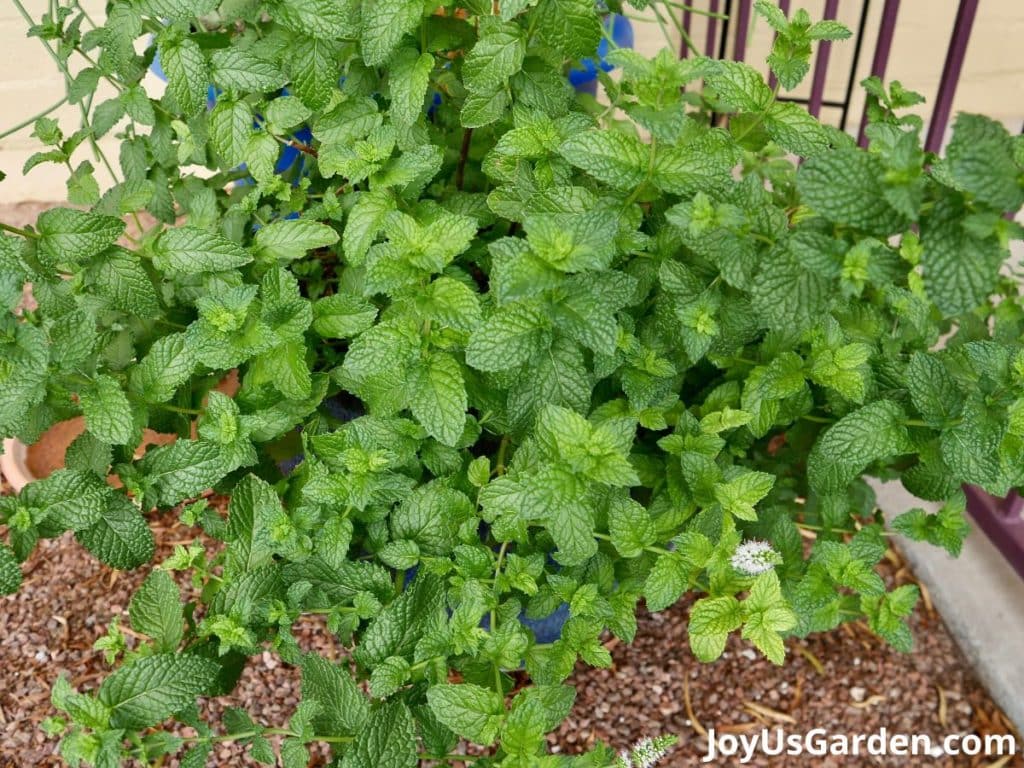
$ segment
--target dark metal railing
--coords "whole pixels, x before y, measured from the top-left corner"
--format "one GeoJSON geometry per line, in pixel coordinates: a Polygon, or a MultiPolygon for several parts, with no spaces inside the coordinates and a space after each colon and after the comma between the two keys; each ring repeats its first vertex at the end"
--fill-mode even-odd
{"type": "MultiPolygon", "coordinates": [[[[809,97],[786,96],[779,99],[806,105],[812,115],[819,118],[824,107],[840,110],[838,126],[845,131],[850,121],[851,106],[858,82],[858,72],[863,52],[869,37],[868,22],[871,0],[862,0],[853,41],[852,60],[841,99],[826,97],[826,85],[830,62],[832,45],[828,40],[819,43],[813,65],[809,97]]],[[[953,100],[960,76],[979,0],[960,0],[951,36],[943,64],[942,76],[928,125],[926,149],[935,152],[939,150],[950,119],[953,100]]],[[[730,54],[729,46],[732,42],[731,59],[745,61],[748,46],[753,0],[705,0],[701,10],[707,11],[703,49],[707,56],[723,58],[730,54]]],[[[870,74],[884,79],[892,49],[894,31],[901,0],[884,0],[880,22],[874,34],[874,49],[870,74]]],[[[837,19],[839,0],[825,0],[824,19],[837,19]]],[[[683,9],[681,23],[688,37],[691,33],[695,11],[683,9]]],[[[864,131],[867,116],[865,107],[858,130],[858,143],[866,145],[864,131]]],[[[778,7],[788,16],[791,10],[791,0],[777,0],[778,7]]],[[[679,56],[685,59],[690,53],[687,40],[680,43],[679,56]]],[[[769,86],[776,87],[775,75],[769,72],[769,86]]]]}

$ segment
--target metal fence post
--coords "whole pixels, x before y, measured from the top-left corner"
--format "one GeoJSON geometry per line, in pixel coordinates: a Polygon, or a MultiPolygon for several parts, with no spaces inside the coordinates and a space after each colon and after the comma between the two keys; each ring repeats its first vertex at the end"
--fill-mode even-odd
{"type": "Polygon", "coordinates": [[[936,152],[940,150],[942,142],[949,119],[953,100],[964,61],[965,55],[978,5],[978,0],[960,0],[954,25],[943,69],[925,145],[927,151],[936,152]]]}
{"type": "MultiPolygon", "coordinates": [[[[819,43],[815,62],[811,93],[808,105],[808,110],[812,116],[819,118],[821,110],[831,46],[831,41],[824,40],[819,43]]],[[[826,0],[824,12],[824,18],[828,20],[835,20],[838,10],[838,0],[826,0]]]]}
{"type": "MultiPolygon", "coordinates": [[[[880,79],[884,79],[888,61],[890,55],[897,17],[900,5],[900,0],[885,0],[874,54],[870,74],[880,79]]],[[[865,133],[868,117],[866,102],[858,133],[858,144],[862,147],[867,147],[867,142],[865,133]]]]}

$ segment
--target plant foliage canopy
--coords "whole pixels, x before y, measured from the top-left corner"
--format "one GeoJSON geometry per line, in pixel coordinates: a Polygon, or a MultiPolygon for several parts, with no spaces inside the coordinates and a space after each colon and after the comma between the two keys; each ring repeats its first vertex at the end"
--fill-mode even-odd
{"type": "MultiPolygon", "coordinates": [[[[67,163],[69,203],[0,236],[0,433],[32,444],[54,422],[83,414],[87,428],[68,450],[65,468],[0,500],[0,589],[14,591],[37,540],[66,532],[115,569],[151,562],[155,546],[145,513],[173,509],[197,536],[151,570],[129,607],[132,631],[150,639],[127,651],[117,624],[100,643],[117,669],[88,693],[57,679],[53,703],[68,716],[48,722],[69,764],[105,767],[181,753],[184,767],[203,766],[219,741],[242,742],[255,760],[305,768],[311,744],[327,743],[337,768],[413,768],[423,758],[446,764],[463,739],[483,750],[475,765],[511,768],[609,766],[615,753],[601,745],[580,756],[548,755],[545,738],[570,713],[575,691],[564,683],[578,661],[608,666],[605,632],[631,641],[639,602],[660,611],[692,592],[689,641],[699,660],[717,659],[733,632],[781,664],[787,640],[859,618],[898,649],[908,650],[915,588],[888,589],[874,568],[887,549],[868,476],[899,480],[918,497],[945,503],[937,515],[914,509],[895,519],[896,531],[958,552],[965,533],[963,483],[1003,494],[1024,483],[1024,315],[1018,274],[1003,266],[1024,197],[1024,142],[987,117],[959,115],[944,158],[920,149],[920,119],[901,115],[919,96],[869,79],[868,149],[777,97],[805,77],[813,42],[848,36],[842,26],[756,4],[778,35],[770,60],[777,88],[747,64],[612,49],[601,101],[572,92],[565,71],[597,48],[607,30],[594,0],[113,0],[100,27],[72,3],[31,22],[64,76],[84,124],[70,136],[46,116],[34,128],[46,148],[27,164],[67,163]],[[287,723],[258,724],[240,709],[204,723],[196,699],[230,693],[246,661],[268,649],[302,670],[302,702],[287,723]],[[340,664],[299,646],[290,629],[307,614],[320,614],[348,651],[340,664]],[[77,149],[111,132],[122,141],[105,191],[77,149]],[[536,620],[561,612],[569,616],[556,639],[538,642],[536,620]],[[179,437],[139,456],[144,428],[179,437]],[[161,94],[142,85],[156,59],[168,82],[161,94]],[[206,502],[209,488],[231,496],[225,516],[206,502]],[[213,387],[234,371],[241,386],[232,397],[213,387]],[[195,588],[185,604],[176,572],[187,574],[195,588]]],[[[675,8],[633,0],[664,21],[675,8]]]]}

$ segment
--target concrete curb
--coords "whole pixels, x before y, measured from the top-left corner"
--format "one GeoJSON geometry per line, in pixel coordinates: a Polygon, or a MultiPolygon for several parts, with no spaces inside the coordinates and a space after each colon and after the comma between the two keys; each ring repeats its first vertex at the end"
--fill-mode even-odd
{"type": "MultiPolygon", "coordinates": [[[[917,577],[929,591],[933,602],[961,650],[992,697],[1018,729],[1024,730],[1024,583],[982,531],[970,520],[972,528],[959,558],[953,558],[939,548],[899,538],[899,545],[917,577]]],[[[916,499],[897,482],[875,484],[879,505],[888,519],[914,507],[935,510],[937,505],[916,499]]]]}

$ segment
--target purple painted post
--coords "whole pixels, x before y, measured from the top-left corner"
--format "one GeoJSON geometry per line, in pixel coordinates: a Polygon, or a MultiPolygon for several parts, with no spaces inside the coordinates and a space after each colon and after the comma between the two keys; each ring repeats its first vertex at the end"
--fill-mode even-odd
{"type": "MultiPolygon", "coordinates": [[[[831,41],[820,41],[815,62],[810,99],[808,105],[808,110],[812,116],[819,118],[821,110],[831,46],[831,41]]],[[[838,0],[826,0],[824,18],[828,20],[833,20],[837,17],[838,5],[838,0]]]]}
{"type": "MultiPolygon", "coordinates": [[[[790,11],[790,0],[779,0],[779,7],[783,14],[788,18],[790,11]]],[[[774,73],[770,71],[769,76],[769,86],[774,90],[777,84],[777,79],[774,73]]],[[[775,37],[777,37],[776,33],[775,37]]]]}
{"type": "Polygon", "coordinates": [[[750,16],[752,4],[752,0],[739,0],[736,21],[736,25],[735,48],[733,54],[733,59],[737,61],[744,61],[750,22],[750,16]]]}
{"type": "MultiPolygon", "coordinates": [[[[715,45],[717,38],[717,19],[710,15],[707,20],[707,28],[705,48],[706,57],[714,58],[715,54],[715,45]]],[[[709,0],[709,12],[716,14],[719,12],[719,4],[718,0],[709,0]]]]}
{"type": "MultiPolygon", "coordinates": [[[[890,55],[900,0],[885,0],[879,30],[878,38],[873,58],[870,74],[884,80],[888,60],[890,55]]],[[[868,117],[866,104],[858,133],[858,144],[862,147],[867,147],[867,142],[865,131],[868,117]]]]}
{"type": "Polygon", "coordinates": [[[979,0],[960,0],[943,70],[925,146],[926,151],[939,152],[949,119],[953,100],[958,83],[979,0]]]}
{"type": "Polygon", "coordinates": [[[1005,499],[999,499],[976,487],[967,485],[964,489],[967,499],[967,509],[978,525],[1020,576],[1024,579],[1024,518],[1021,513],[1024,508],[1024,500],[1014,491],[1005,499]]]}
{"type": "Polygon", "coordinates": [[[680,41],[679,58],[684,59],[688,57],[690,52],[687,44],[687,40],[690,36],[692,17],[692,12],[688,9],[684,9],[682,15],[682,24],[685,35],[680,41]]]}

